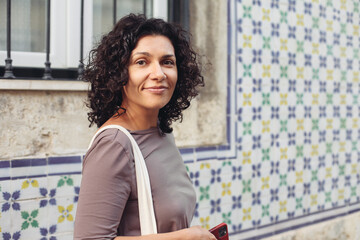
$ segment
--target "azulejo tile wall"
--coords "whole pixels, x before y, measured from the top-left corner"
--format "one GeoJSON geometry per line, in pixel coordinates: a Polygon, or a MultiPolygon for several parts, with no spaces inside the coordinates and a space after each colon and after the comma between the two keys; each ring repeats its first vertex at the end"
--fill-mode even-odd
{"type": "Polygon", "coordinates": [[[72,239],[73,225],[79,191],[81,176],[81,156],[72,156],[70,157],[52,157],[45,159],[20,159],[0,162],[0,190],[1,194],[0,199],[1,212],[0,219],[0,232],[2,239],[72,239]]]}
{"type": "MultiPolygon", "coordinates": [[[[197,206],[193,224],[199,224],[208,228],[220,222],[228,223],[231,239],[257,239],[284,231],[355,212],[360,210],[360,177],[359,80],[360,65],[359,60],[360,34],[359,2],[349,0],[329,1],[321,0],[228,0],[228,61],[227,144],[218,146],[180,149],[197,193],[197,206]]],[[[71,239],[81,176],[81,155],[38,159],[0,161],[0,195],[1,214],[0,218],[1,238],[8,239],[71,239]]]]}
{"type": "Polygon", "coordinates": [[[218,221],[228,222],[233,239],[258,238],[360,210],[360,160],[359,141],[360,137],[359,120],[359,51],[360,43],[359,32],[360,22],[358,1],[274,0],[269,1],[251,0],[229,1],[230,67],[230,107],[234,112],[230,112],[230,121],[235,121],[235,135],[236,155],[222,161],[209,161],[192,165],[190,173],[198,189],[199,198],[197,222],[207,227],[218,221]]]}

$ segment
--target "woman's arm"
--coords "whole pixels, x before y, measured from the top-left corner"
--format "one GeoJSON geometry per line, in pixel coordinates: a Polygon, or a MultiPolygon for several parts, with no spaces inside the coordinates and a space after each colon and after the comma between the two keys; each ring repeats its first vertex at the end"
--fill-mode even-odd
{"type": "Polygon", "coordinates": [[[99,139],[95,146],[88,152],[84,160],[83,171],[74,228],[74,239],[114,239],[117,235],[117,229],[121,219],[125,207],[131,192],[131,178],[133,170],[130,164],[129,156],[126,149],[119,143],[117,130],[112,131],[112,129],[105,131],[98,136],[99,139]]]}
{"type": "Polygon", "coordinates": [[[143,240],[216,240],[215,236],[212,234],[207,230],[198,226],[193,226],[193,227],[176,231],[167,233],[153,234],[143,236],[127,237],[117,237],[113,240],[136,240],[134,239],[143,240]]]}

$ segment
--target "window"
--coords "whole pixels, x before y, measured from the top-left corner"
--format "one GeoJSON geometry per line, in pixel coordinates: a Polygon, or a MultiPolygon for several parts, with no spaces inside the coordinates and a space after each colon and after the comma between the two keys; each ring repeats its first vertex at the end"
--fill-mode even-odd
{"type": "MultiPolygon", "coordinates": [[[[12,64],[14,68],[30,68],[33,70],[37,68],[43,69],[46,56],[46,0],[11,0],[11,54],[12,64]]],[[[81,0],[51,0],[50,60],[52,69],[56,68],[77,69],[80,57],[80,24],[81,0]]],[[[86,53],[91,49],[94,43],[100,39],[101,35],[110,30],[113,23],[114,6],[116,6],[116,20],[131,12],[136,13],[144,13],[150,17],[159,17],[167,19],[167,0],[84,0],[84,57],[86,57],[86,53]]],[[[6,0],[0,0],[0,58],[2,61],[0,65],[4,67],[6,56],[6,13],[7,5],[6,0]]]]}

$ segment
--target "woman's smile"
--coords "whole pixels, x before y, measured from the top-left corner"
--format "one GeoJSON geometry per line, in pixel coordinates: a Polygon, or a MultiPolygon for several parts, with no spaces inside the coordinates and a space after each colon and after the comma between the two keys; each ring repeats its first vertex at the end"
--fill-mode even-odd
{"type": "Polygon", "coordinates": [[[150,87],[146,87],[143,89],[151,93],[158,94],[163,94],[167,89],[168,91],[168,87],[164,86],[154,86],[150,87]]]}

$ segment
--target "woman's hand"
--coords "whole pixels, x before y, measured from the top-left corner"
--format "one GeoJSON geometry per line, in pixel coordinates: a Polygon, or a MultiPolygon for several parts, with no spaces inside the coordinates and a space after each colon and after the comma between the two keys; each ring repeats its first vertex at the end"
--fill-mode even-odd
{"type": "Polygon", "coordinates": [[[188,238],[185,239],[188,239],[205,240],[216,240],[215,236],[207,230],[199,226],[194,226],[187,229],[188,233],[188,238]]]}

